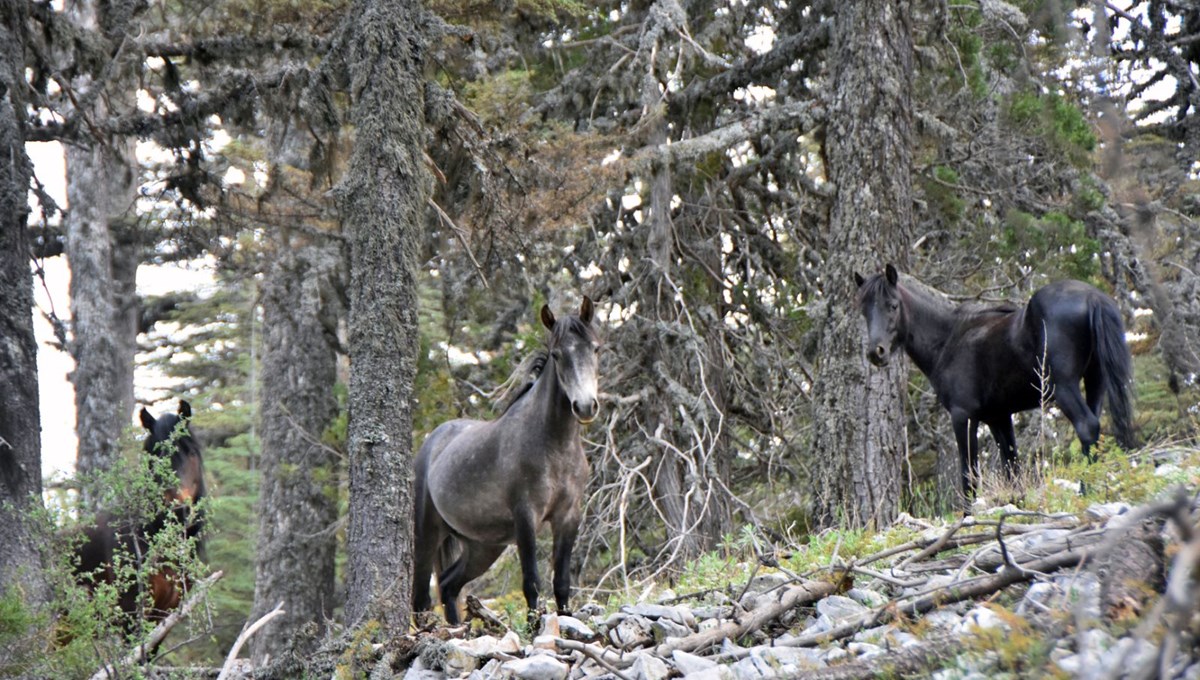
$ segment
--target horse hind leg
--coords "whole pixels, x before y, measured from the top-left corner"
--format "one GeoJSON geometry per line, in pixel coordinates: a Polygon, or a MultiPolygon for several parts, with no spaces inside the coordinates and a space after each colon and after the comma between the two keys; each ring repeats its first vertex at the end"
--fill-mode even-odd
{"type": "Polygon", "coordinates": [[[457,601],[463,587],[468,583],[483,574],[499,557],[507,547],[462,541],[463,551],[460,557],[443,572],[438,578],[441,599],[443,604],[447,623],[456,626],[460,621],[457,601]]]}
{"type": "Polygon", "coordinates": [[[1098,417],[1085,401],[1077,383],[1072,381],[1066,381],[1055,384],[1055,394],[1056,402],[1063,412],[1072,423],[1081,443],[1082,450],[1086,459],[1090,462],[1095,462],[1091,449],[1098,439],[1100,426],[1098,417]]]}

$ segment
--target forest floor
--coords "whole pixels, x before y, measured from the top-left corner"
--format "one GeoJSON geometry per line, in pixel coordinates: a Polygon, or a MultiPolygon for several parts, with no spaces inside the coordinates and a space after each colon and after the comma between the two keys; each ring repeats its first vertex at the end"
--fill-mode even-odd
{"type": "Polygon", "coordinates": [[[148,677],[357,678],[473,678],[657,680],[676,677],[695,679],[934,677],[943,680],[974,678],[1200,678],[1200,594],[1195,573],[1200,566],[1200,447],[1170,446],[1149,447],[1132,455],[1108,455],[1098,465],[1048,469],[1045,483],[1023,485],[1025,491],[985,487],[971,512],[931,520],[904,515],[881,531],[829,531],[809,537],[804,545],[764,552],[757,548],[694,561],[668,590],[647,584],[632,596],[576,605],[572,614],[524,617],[512,596],[486,602],[467,596],[467,623],[452,628],[435,619],[419,631],[394,636],[374,629],[330,638],[317,654],[280,659],[260,669],[235,659],[223,669],[148,669],[148,677]]]}

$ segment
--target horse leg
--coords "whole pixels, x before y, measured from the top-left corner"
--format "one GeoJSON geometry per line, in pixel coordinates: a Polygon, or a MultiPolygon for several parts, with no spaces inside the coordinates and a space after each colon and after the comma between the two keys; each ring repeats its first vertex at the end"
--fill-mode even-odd
{"type": "Polygon", "coordinates": [[[959,410],[952,410],[951,416],[960,456],[960,468],[962,483],[962,488],[964,499],[969,502],[974,498],[974,492],[975,480],[978,475],[978,446],[977,433],[978,421],[972,421],[965,411],[959,410]]]}
{"type": "Polygon", "coordinates": [[[558,613],[564,615],[569,614],[568,604],[571,584],[570,561],[572,550],[578,534],[579,517],[571,517],[554,527],[553,540],[553,587],[558,613]]]}
{"type": "Polygon", "coordinates": [[[454,563],[439,576],[439,586],[447,624],[456,625],[460,622],[457,600],[462,588],[468,583],[483,574],[502,554],[506,546],[463,541],[463,553],[454,563]]]}
{"type": "Polygon", "coordinates": [[[522,571],[522,580],[523,592],[530,612],[535,612],[538,608],[539,586],[536,552],[536,533],[537,525],[531,509],[523,506],[514,507],[517,550],[522,571]]]}
{"type": "Polygon", "coordinates": [[[988,425],[996,441],[1000,451],[1002,464],[1006,478],[1010,481],[1015,479],[1019,470],[1019,466],[1016,449],[1015,434],[1011,415],[989,421],[988,425]]]}
{"type": "Polygon", "coordinates": [[[412,607],[414,613],[428,611],[433,606],[430,591],[430,580],[434,564],[442,544],[447,538],[444,523],[434,507],[428,494],[424,493],[423,485],[418,484],[414,523],[415,530],[414,543],[412,595],[412,607]]]}
{"type": "Polygon", "coordinates": [[[1086,395],[1086,400],[1089,410],[1099,419],[1101,415],[1103,399],[1105,395],[1105,390],[1099,363],[1094,363],[1084,376],[1084,388],[1086,395]]]}
{"type": "Polygon", "coordinates": [[[1055,396],[1056,402],[1073,425],[1081,442],[1082,450],[1089,463],[1094,462],[1090,447],[1097,442],[1099,434],[1099,420],[1085,401],[1077,383],[1073,381],[1056,382],[1055,389],[1055,396]]]}

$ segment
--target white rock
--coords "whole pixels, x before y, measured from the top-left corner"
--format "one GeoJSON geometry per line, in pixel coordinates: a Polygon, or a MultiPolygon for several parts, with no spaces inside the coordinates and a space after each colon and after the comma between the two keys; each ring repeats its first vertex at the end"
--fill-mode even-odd
{"type": "Polygon", "coordinates": [[[684,680],[731,680],[735,677],[729,666],[719,666],[713,668],[694,672],[683,676],[684,680]]]}
{"type": "Polygon", "coordinates": [[[540,635],[546,635],[556,637],[561,637],[559,622],[559,616],[555,613],[550,613],[542,616],[541,621],[540,635]]]}
{"type": "Polygon", "coordinates": [[[666,678],[670,675],[670,670],[667,665],[663,660],[653,656],[643,654],[637,657],[634,663],[626,674],[637,680],[662,680],[666,678]]]}
{"type": "Polygon", "coordinates": [[[1169,477],[1178,475],[1182,473],[1182,470],[1179,466],[1172,463],[1165,463],[1155,468],[1155,476],[1160,477],[1169,477]]]}
{"type": "Polygon", "coordinates": [[[825,619],[830,628],[868,612],[867,608],[855,601],[847,597],[836,595],[832,595],[817,602],[816,609],[821,618],[825,619]]]}
{"type": "Polygon", "coordinates": [[[681,674],[686,675],[716,668],[719,664],[711,660],[680,650],[675,650],[672,654],[672,660],[675,667],[681,674]]]}
{"type": "Polygon", "coordinates": [[[533,657],[511,660],[503,663],[501,667],[502,672],[511,673],[513,677],[525,680],[564,680],[567,676],[569,669],[566,664],[550,656],[539,655],[533,657]]]}
{"type": "Polygon", "coordinates": [[[694,627],[696,622],[695,617],[691,610],[685,607],[650,604],[639,604],[622,606],[621,611],[627,614],[652,619],[665,618],[689,627],[694,627]]]}
{"type": "Polygon", "coordinates": [[[516,632],[509,630],[497,643],[492,653],[515,654],[521,650],[521,641],[519,636],[516,632]]]}
{"type": "Polygon", "coordinates": [[[812,671],[827,666],[823,651],[813,648],[771,646],[763,648],[760,654],[769,664],[779,667],[781,672],[785,672],[789,676],[801,671],[812,671]]]}
{"type": "Polygon", "coordinates": [[[652,622],[651,626],[654,636],[656,642],[664,642],[667,638],[678,637],[684,637],[692,633],[691,629],[681,624],[675,622],[669,619],[659,619],[652,622]]]}
{"type": "Polygon", "coordinates": [[[1008,631],[1010,627],[997,613],[988,607],[978,606],[968,611],[957,628],[960,633],[969,633],[976,629],[988,630],[997,628],[1008,631]]]}
{"type": "Polygon", "coordinates": [[[653,635],[650,622],[646,619],[639,616],[631,616],[621,621],[617,626],[609,630],[609,639],[617,646],[623,649],[627,649],[642,645],[653,640],[653,635]]]}
{"type": "Polygon", "coordinates": [[[532,646],[536,648],[553,651],[557,650],[556,640],[561,639],[553,635],[537,635],[532,642],[532,646]]]}
{"type": "Polygon", "coordinates": [[[953,630],[957,628],[962,621],[962,617],[947,609],[939,609],[927,614],[923,619],[932,628],[945,631],[953,630]]]}
{"type": "Polygon", "coordinates": [[[574,617],[568,616],[559,616],[558,623],[561,633],[561,637],[574,640],[587,641],[593,640],[596,636],[595,632],[582,621],[574,617]]]}

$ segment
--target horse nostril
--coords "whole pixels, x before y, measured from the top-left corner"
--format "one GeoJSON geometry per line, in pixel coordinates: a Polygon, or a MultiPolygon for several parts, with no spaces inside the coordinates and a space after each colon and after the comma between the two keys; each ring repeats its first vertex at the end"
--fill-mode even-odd
{"type": "Polygon", "coordinates": [[[885,348],[881,345],[877,345],[875,349],[875,354],[880,358],[884,358],[886,352],[885,348]]]}
{"type": "Polygon", "coordinates": [[[599,406],[598,399],[593,398],[591,402],[591,411],[593,415],[598,414],[599,406]]]}

